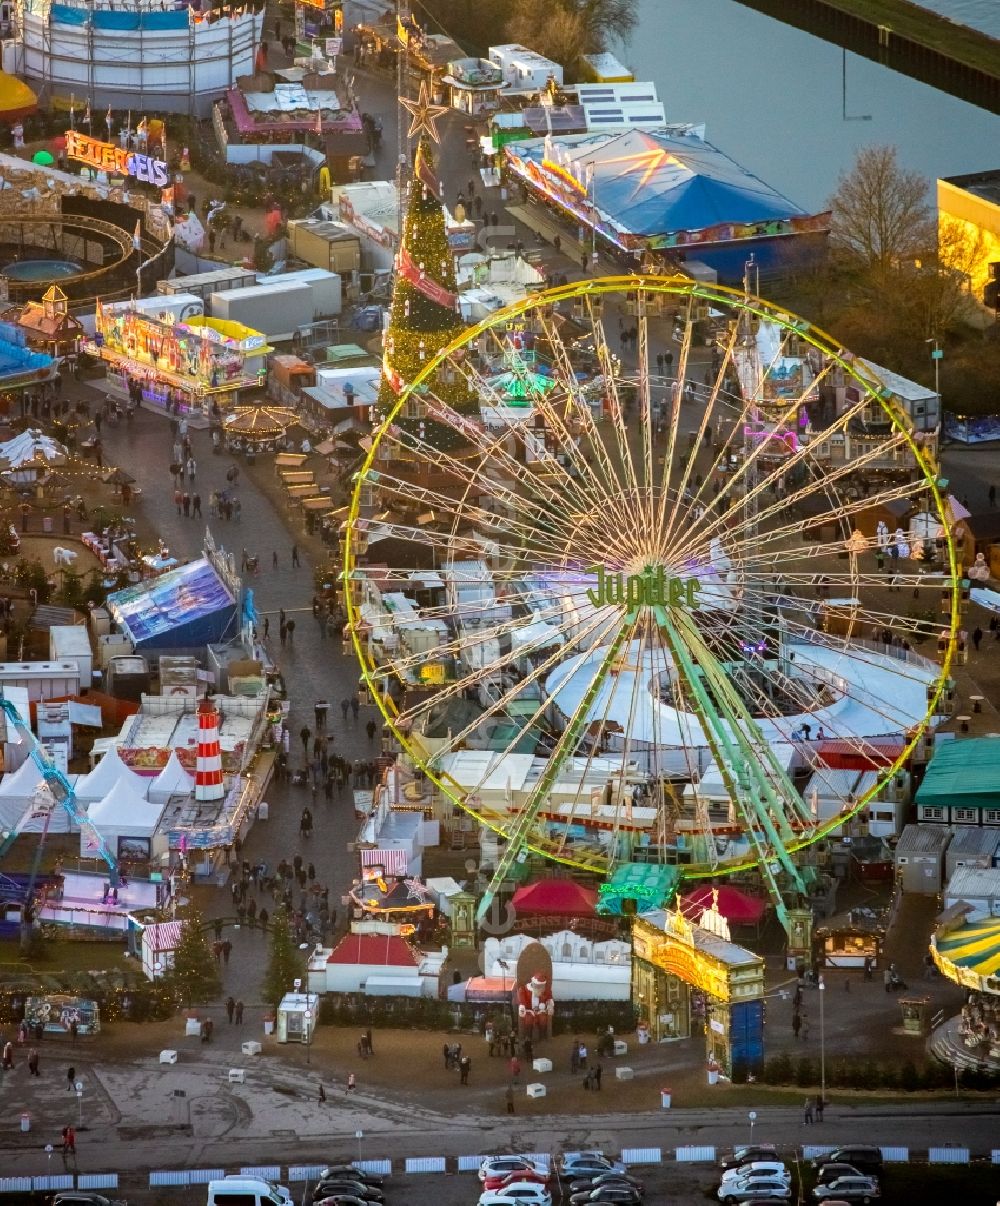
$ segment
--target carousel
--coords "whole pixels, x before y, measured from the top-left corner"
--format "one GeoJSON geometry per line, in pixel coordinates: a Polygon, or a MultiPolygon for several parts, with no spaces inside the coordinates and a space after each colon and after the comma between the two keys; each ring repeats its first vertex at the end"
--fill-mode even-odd
{"type": "Polygon", "coordinates": [[[266,405],[238,407],[226,417],[222,425],[227,449],[232,452],[244,452],[251,456],[263,452],[278,452],[284,448],[288,430],[301,422],[297,413],[289,408],[266,405]]]}
{"type": "Polygon", "coordinates": [[[959,1014],[949,1019],[938,1028],[932,1040],[932,1048],[950,1062],[960,1065],[986,1067],[1000,1071],[1000,918],[990,917],[970,922],[960,915],[942,923],[933,937],[930,949],[934,963],[943,976],[969,990],[967,998],[959,1014]]]}

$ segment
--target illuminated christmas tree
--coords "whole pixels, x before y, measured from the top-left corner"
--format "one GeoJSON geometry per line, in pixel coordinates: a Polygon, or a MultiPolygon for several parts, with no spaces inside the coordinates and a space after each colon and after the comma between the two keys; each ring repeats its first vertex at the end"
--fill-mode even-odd
{"type": "MultiPolygon", "coordinates": [[[[448,244],[443,209],[430,140],[437,140],[435,121],[442,108],[431,104],[424,84],[418,101],[401,102],[414,114],[410,134],[420,133],[397,262],[389,325],[384,338],[383,373],[377,408],[383,417],[394,404],[399,394],[415,379],[431,359],[460,333],[464,326],[457,310],[457,284],[452,254],[448,244]]],[[[429,391],[440,400],[462,412],[475,411],[479,405],[464,376],[446,366],[426,383],[429,391]]],[[[444,426],[416,418],[411,410],[410,416],[400,416],[400,423],[423,422],[423,437],[440,447],[444,426]]]]}

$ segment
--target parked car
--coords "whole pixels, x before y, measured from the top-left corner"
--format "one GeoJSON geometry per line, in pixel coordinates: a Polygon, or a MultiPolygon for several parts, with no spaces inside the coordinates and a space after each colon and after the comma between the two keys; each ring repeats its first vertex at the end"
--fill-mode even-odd
{"type": "Polygon", "coordinates": [[[846,1163],[857,1169],[861,1174],[879,1176],[883,1172],[883,1161],[880,1147],[870,1145],[848,1144],[837,1148],[826,1155],[812,1160],[814,1170],[827,1163],[846,1163]]]}
{"type": "Polygon", "coordinates": [[[827,1184],[843,1176],[856,1176],[863,1175],[860,1170],[851,1165],[840,1162],[832,1162],[821,1165],[817,1172],[817,1184],[827,1184]]]}
{"type": "Polygon", "coordinates": [[[618,1171],[608,1171],[597,1175],[572,1182],[569,1187],[569,1193],[580,1193],[598,1188],[606,1184],[626,1184],[634,1188],[642,1195],[645,1191],[643,1183],[637,1178],[627,1173],[618,1171]]]}
{"type": "Polygon", "coordinates": [[[724,1172],[721,1179],[724,1185],[727,1181],[747,1180],[753,1177],[760,1177],[767,1178],[775,1177],[791,1182],[791,1174],[784,1162],[774,1161],[758,1161],[724,1172]]]}
{"type": "Polygon", "coordinates": [[[757,1161],[777,1160],[777,1149],[775,1144],[759,1144],[745,1145],[734,1148],[731,1154],[720,1161],[720,1167],[724,1171],[757,1161]]]}
{"type": "Polygon", "coordinates": [[[525,1206],[551,1206],[552,1196],[544,1185],[526,1182],[511,1184],[495,1191],[486,1190],[480,1197],[478,1206],[501,1206],[505,1203],[521,1203],[525,1206]]]}
{"type": "Polygon", "coordinates": [[[314,1192],[312,1199],[313,1206],[371,1206],[363,1200],[355,1196],[334,1191],[329,1191],[318,1189],[314,1192]]]}
{"type": "Polygon", "coordinates": [[[318,1182],[313,1197],[351,1196],[379,1206],[385,1202],[384,1192],[380,1189],[355,1180],[350,1180],[345,1177],[324,1179],[318,1182]]]}
{"type": "Polygon", "coordinates": [[[478,1173],[480,1181],[485,1182],[489,1176],[504,1175],[519,1171],[538,1172],[542,1171],[531,1161],[521,1156],[489,1156],[481,1163],[478,1173]]]}
{"type": "Polygon", "coordinates": [[[722,1203],[729,1204],[757,1202],[789,1201],[792,1192],[790,1184],[781,1178],[753,1178],[748,1181],[734,1181],[724,1182],[716,1193],[722,1203]]]}
{"type": "Polygon", "coordinates": [[[614,1171],[618,1166],[611,1160],[599,1153],[591,1152],[586,1152],[564,1157],[559,1161],[558,1174],[560,1179],[569,1181],[598,1175],[603,1172],[614,1171]]]}
{"type": "Polygon", "coordinates": [[[52,1206],[118,1206],[112,1200],[95,1192],[83,1190],[68,1190],[58,1192],[52,1199],[52,1206]]]}
{"type": "Polygon", "coordinates": [[[569,1199],[570,1206],[590,1206],[590,1204],[618,1204],[618,1206],[639,1206],[642,1200],[641,1194],[634,1187],[624,1184],[608,1184],[591,1190],[571,1195],[569,1199]]]}
{"type": "Polygon", "coordinates": [[[839,1201],[869,1203],[880,1197],[878,1182],[872,1177],[854,1175],[840,1177],[830,1183],[817,1185],[812,1192],[813,1199],[819,1202],[839,1201]]]}
{"type": "Polygon", "coordinates": [[[320,1175],[320,1180],[344,1179],[355,1180],[367,1185],[380,1188],[384,1183],[384,1177],[380,1175],[362,1171],[350,1164],[342,1163],[327,1166],[320,1175]]]}
{"type": "Polygon", "coordinates": [[[547,1173],[538,1171],[521,1170],[512,1172],[500,1173],[485,1178],[482,1182],[484,1190],[497,1190],[511,1184],[528,1183],[535,1183],[543,1185],[547,1185],[550,1179],[547,1173]]]}

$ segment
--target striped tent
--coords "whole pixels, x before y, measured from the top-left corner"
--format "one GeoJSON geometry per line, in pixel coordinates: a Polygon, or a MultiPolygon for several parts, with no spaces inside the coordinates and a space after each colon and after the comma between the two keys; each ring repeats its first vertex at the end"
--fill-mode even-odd
{"type": "Polygon", "coordinates": [[[983,992],[1000,993],[1000,918],[988,918],[981,921],[965,924],[946,932],[939,933],[932,941],[931,951],[938,969],[948,978],[968,988],[983,992]]]}

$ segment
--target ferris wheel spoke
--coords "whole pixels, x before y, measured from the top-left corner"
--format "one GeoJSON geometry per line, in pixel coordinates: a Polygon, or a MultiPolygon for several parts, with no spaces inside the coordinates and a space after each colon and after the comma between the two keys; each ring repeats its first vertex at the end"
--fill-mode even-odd
{"type": "MultiPolygon", "coordinates": [[[[515,699],[544,675],[554,668],[563,655],[560,650],[556,650],[545,658],[500,698],[505,700],[504,706],[515,699]]],[[[523,731],[533,730],[544,716],[550,701],[544,698],[520,731],[516,733],[504,751],[504,755],[511,754],[521,739],[523,731]]],[[[605,635],[602,630],[610,630],[616,622],[614,616],[597,616],[585,631],[585,635],[605,635]]],[[[472,685],[467,677],[434,696],[435,703],[444,698],[461,693],[472,685]]],[[[445,753],[453,751],[460,742],[458,735],[448,740],[435,756],[439,758],[445,753]]],[[[474,789],[475,794],[481,792],[485,777],[474,789]]],[[[485,715],[478,717],[473,729],[484,721],[485,715]]],[[[496,664],[487,668],[492,672],[502,667],[496,664]]],[[[496,714],[497,708],[496,704],[489,715],[496,714]]],[[[483,678],[481,673],[472,680],[483,678]]]]}
{"type": "MultiPolygon", "coordinates": [[[[730,327],[727,345],[696,430],[690,442],[691,445],[677,489],[678,496],[683,498],[689,486],[692,469],[696,469],[699,454],[713,415],[721,410],[720,398],[726,376],[726,366],[732,353],[738,333],[738,327],[734,322],[730,327]]],[[[678,506],[668,510],[666,492],[661,500],[661,508],[658,543],[661,548],[669,544],[678,517],[691,511],[701,502],[701,497],[712,477],[711,469],[696,488],[691,498],[691,506],[683,514],[678,506]]],[[[679,377],[673,388],[671,437],[666,459],[666,466],[672,466],[676,452],[678,431],[682,402],[679,377]]]]}
{"type": "Polygon", "coordinates": [[[631,456],[623,406],[619,389],[614,359],[607,342],[603,323],[594,311],[592,299],[588,295],[587,304],[595,340],[595,348],[603,377],[620,466],[626,492],[632,497],[637,497],[639,489],[631,456]]]}

